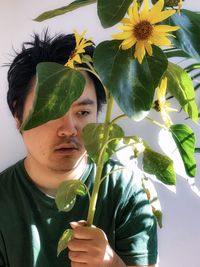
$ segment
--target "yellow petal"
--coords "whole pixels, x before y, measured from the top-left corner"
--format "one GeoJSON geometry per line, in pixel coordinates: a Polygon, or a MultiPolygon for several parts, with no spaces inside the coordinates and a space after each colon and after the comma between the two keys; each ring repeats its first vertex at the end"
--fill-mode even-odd
{"type": "Polygon", "coordinates": [[[141,65],[143,59],[145,55],[145,52],[144,43],[139,41],[136,43],[135,50],[135,54],[134,52],[135,59],[136,57],[141,65]]]}
{"type": "Polygon", "coordinates": [[[120,23],[127,24],[131,24],[131,22],[129,18],[123,18],[120,22],[120,23]]]}
{"type": "MultiPolygon", "coordinates": [[[[157,97],[159,101],[159,102],[162,106],[164,102],[165,105],[165,96],[167,88],[167,77],[166,77],[162,79],[160,83],[160,85],[157,90],[157,97]]],[[[160,107],[161,109],[163,108],[161,107],[160,107]]]]}
{"type": "Polygon", "coordinates": [[[132,31],[133,29],[133,25],[121,25],[123,26],[118,26],[118,29],[125,31],[132,31]]]}
{"type": "Polygon", "coordinates": [[[164,36],[163,37],[161,33],[160,35],[152,35],[150,39],[150,41],[154,44],[158,46],[166,46],[171,44],[171,41],[167,38],[164,36]]]}
{"type": "Polygon", "coordinates": [[[149,11],[149,7],[148,0],[144,0],[143,4],[144,2],[144,7],[143,8],[140,12],[140,20],[146,20],[148,17],[149,11]]]}
{"type": "Polygon", "coordinates": [[[145,45],[145,48],[146,50],[150,57],[151,55],[152,57],[152,53],[153,53],[151,44],[146,42],[144,45],[145,45]]]}
{"type": "Polygon", "coordinates": [[[181,28],[177,26],[163,25],[157,25],[155,26],[154,27],[154,32],[155,32],[159,34],[161,32],[166,32],[175,31],[181,28]]]}
{"type": "Polygon", "coordinates": [[[68,62],[64,65],[70,68],[74,69],[74,67],[73,60],[68,60],[68,62]]]}
{"type": "Polygon", "coordinates": [[[112,35],[112,38],[119,40],[127,39],[128,38],[132,36],[133,35],[132,32],[123,32],[116,34],[112,35]]]}
{"type": "Polygon", "coordinates": [[[76,62],[81,64],[82,62],[80,57],[79,54],[76,54],[73,58],[74,62],[75,60],[76,62]]]}
{"type": "Polygon", "coordinates": [[[171,16],[175,13],[177,12],[174,10],[166,10],[164,11],[163,11],[159,13],[153,17],[151,17],[151,23],[153,24],[164,20],[171,16]]]}
{"type": "Polygon", "coordinates": [[[136,39],[134,38],[130,38],[125,40],[124,40],[121,45],[122,49],[125,50],[130,48],[136,43],[136,39]]]}
{"type": "Polygon", "coordinates": [[[133,17],[133,12],[132,5],[130,5],[128,9],[128,12],[127,12],[130,19],[133,17]]]}
{"type": "Polygon", "coordinates": [[[152,22],[152,18],[153,18],[159,14],[163,8],[164,4],[164,0],[159,0],[159,2],[158,0],[154,6],[153,4],[153,6],[149,12],[149,14],[148,18],[150,21],[151,22],[152,22]]]}
{"type": "Polygon", "coordinates": [[[136,0],[135,1],[133,5],[133,18],[132,22],[135,24],[137,24],[139,21],[138,4],[136,0]]]}
{"type": "Polygon", "coordinates": [[[162,91],[162,95],[165,95],[166,94],[167,86],[167,77],[164,77],[161,81],[160,88],[161,93],[162,91]]]}

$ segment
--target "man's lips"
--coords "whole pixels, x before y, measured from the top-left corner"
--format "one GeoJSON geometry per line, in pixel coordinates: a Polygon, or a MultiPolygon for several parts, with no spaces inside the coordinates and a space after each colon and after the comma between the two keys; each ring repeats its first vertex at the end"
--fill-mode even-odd
{"type": "Polygon", "coordinates": [[[57,154],[66,155],[70,155],[77,152],[79,149],[77,145],[72,143],[67,143],[65,144],[61,144],[55,147],[54,152],[57,154]]]}
{"type": "Polygon", "coordinates": [[[78,150],[78,146],[74,144],[69,144],[71,143],[67,144],[62,144],[58,146],[55,147],[55,150],[59,150],[70,149],[74,149],[78,150]]]}

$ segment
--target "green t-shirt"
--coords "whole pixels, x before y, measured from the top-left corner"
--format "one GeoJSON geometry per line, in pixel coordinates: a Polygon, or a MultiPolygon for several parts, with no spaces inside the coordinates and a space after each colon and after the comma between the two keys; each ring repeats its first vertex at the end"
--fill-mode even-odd
{"type": "MultiPolygon", "coordinates": [[[[70,228],[69,223],[70,221],[86,220],[88,208],[88,199],[87,195],[83,197],[78,196],[74,208],[69,212],[58,212],[54,198],[48,196],[39,190],[28,175],[25,169],[23,159],[0,174],[0,267],[70,267],[70,263],[65,250],[57,258],[56,254],[58,241],[63,232],[66,228],[70,228]]],[[[127,265],[147,265],[156,263],[157,255],[157,245],[156,222],[145,194],[140,185],[135,180],[134,175],[127,171],[122,170],[114,172],[112,170],[120,168],[119,164],[111,160],[105,166],[103,173],[112,172],[110,176],[104,180],[101,186],[95,215],[94,224],[105,232],[111,246],[127,265]]],[[[91,192],[93,186],[95,167],[93,162],[90,159],[85,172],[81,179],[88,187],[91,192]]]]}

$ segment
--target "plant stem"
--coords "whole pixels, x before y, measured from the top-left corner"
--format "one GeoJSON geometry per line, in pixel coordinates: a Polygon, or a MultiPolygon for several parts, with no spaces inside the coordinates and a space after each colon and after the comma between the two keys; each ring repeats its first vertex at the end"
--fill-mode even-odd
{"type": "Polygon", "coordinates": [[[161,127],[161,128],[168,129],[165,125],[161,124],[158,122],[148,117],[145,118],[147,119],[153,123],[161,127]]]}
{"type": "MultiPolygon", "coordinates": [[[[91,197],[90,202],[88,213],[87,222],[87,226],[91,226],[93,223],[96,208],[96,204],[98,196],[99,189],[101,182],[102,171],[103,169],[104,163],[104,159],[105,147],[103,147],[103,148],[100,152],[97,164],[97,168],[96,175],[94,183],[94,185],[91,197]]],[[[113,100],[114,100],[110,93],[107,91],[106,90],[107,104],[105,120],[104,125],[105,123],[103,138],[103,144],[106,143],[109,137],[109,129],[112,111],[113,104],[113,100]]]]}
{"type": "Polygon", "coordinates": [[[126,114],[122,114],[112,120],[111,123],[112,124],[116,123],[117,121],[126,117],[128,116],[126,114]]]}

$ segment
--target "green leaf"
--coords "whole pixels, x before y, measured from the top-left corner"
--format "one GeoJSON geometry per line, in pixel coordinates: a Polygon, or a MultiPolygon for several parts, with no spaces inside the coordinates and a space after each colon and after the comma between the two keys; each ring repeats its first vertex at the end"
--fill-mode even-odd
{"type": "Polygon", "coordinates": [[[165,74],[168,79],[168,89],[173,96],[177,99],[179,103],[183,108],[184,110],[194,122],[198,122],[198,111],[197,106],[195,100],[195,94],[193,84],[191,79],[187,72],[177,65],[173,63],[168,63],[168,68],[165,74]]]}
{"type": "Polygon", "coordinates": [[[158,224],[161,229],[162,227],[162,211],[160,210],[154,210],[153,208],[153,213],[156,218],[158,224]]]}
{"type": "Polygon", "coordinates": [[[120,41],[105,41],[98,45],[95,51],[93,60],[95,69],[96,69],[103,83],[110,92],[121,109],[126,115],[135,120],[141,120],[147,115],[151,108],[154,96],[155,89],[158,85],[163,74],[166,71],[168,62],[166,57],[160,48],[153,46],[153,56],[146,56],[140,65],[137,60],[132,57],[134,53],[132,49],[126,50],[120,50],[120,41]]]}
{"type": "Polygon", "coordinates": [[[170,128],[173,138],[175,141],[178,149],[183,161],[185,168],[187,174],[191,177],[195,177],[196,173],[196,161],[194,156],[195,150],[195,136],[192,130],[189,126],[182,124],[178,124],[176,125],[172,125],[170,128]]]}
{"type": "Polygon", "coordinates": [[[36,18],[34,20],[38,22],[40,22],[57,16],[62,15],[68,12],[70,12],[84,6],[86,6],[90,4],[96,3],[97,0],[77,0],[73,2],[66,6],[63,6],[63,7],[48,11],[45,12],[40,15],[36,18]]]}
{"type": "Polygon", "coordinates": [[[200,68],[200,62],[198,62],[196,63],[190,64],[189,66],[185,67],[184,66],[185,71],[190,72],[200,68]]]}
{"type": "Polygon", "coordinates": [[[132,0],[98,0],[97,5],[97,9],[99,18],[103,27],[105,28],[110,27],[114,25],[120,21],[125,15],[128,8],[132,2],[132,0]]]}
{"type": "Polygon", "coordinates": [[[108,160],[115,151],[116,148],[120,138],[124,136],[124,132],[123,131],[118,125],[114,124],[108,126],[102,123],[91,123],[87,125],[86,125],[83,130],[82,135],[84,141],[84,145],[88,153],[95,163],[97,163],[99,155],[103,145],[105,127],[109,127],[109,140],[113,138],[117,138],[116,139],[108,143],[105,153],[104,158],[104,163],[108,160]]]}
{"type": "Polygon", "coordinates": [[[200,153],[200,147],[198,148],[196,147],[195,149],[195,153],[200,153]]]}
{"type": "Polygon", "coordinates": [[[70,211],[73,207],[76,201],[76,195],[83,196],[87,193],[86,185],[79,180],[68,180],[70,181],[66,181],[62,182],[57,191],[55,200],[57,207],[59,211],[63,211],[67,212],[70,211]]]}
{"type": "Polygon", "coordinates": [[[21,131],[26,130],[36,127],[49,121],[63,116],[69,109],[71,105],[82,93],[84,89],[85,83],[85,79],[81,73],[75,70],[71,69],[59,64],[50,62],[40,63],[37,66],[37,77],[38,81],[34,100],[33,107],[27,118],[21,127],[21,131]]]}
{"type": "Polygon", "coordinates": [[[200,40],[199,36],[200,28],[200,13],[188,10],[182,9],[181,11],[181,15],[180,15],[176,13],[171,17],[168,20],[169,25],[176,26],[180,26],[180,30],[173,32],[173,34],[177,37],[172,40],[176,47],[180,48],[188,54],[200,61],[200,40]]]}
{"type": "Polygon", "coordinates": [[[165,54],[167,57],[167,58],[178,57],[189,58],[190,60],[191,56],[189,55],[184,51],[180,49],[175,48],[171,48],[169,49],[163,50],[165,54]]]}
{"type": "Polygon", "coordinates": [[[170,185],[175,185],[176,181],[176,175],[174,171],[173,162],[170,158],[166,156],[156,152],[151,149],[152,148],[146,147],[143,153],[143,167],[144,171],[150,174],[152,174],[156,176],[156,178],[165,184],[170,185]]]}
{"type": "Polygon", "coordinates": [[[73,237],[73,230],[71,229],[66,229],[63,233],[60,239],[59,240],[57,250],[57,256],[59,256],[59,255],[63,250],[67,248],[68,244],[68,243],[73,237]]]}

